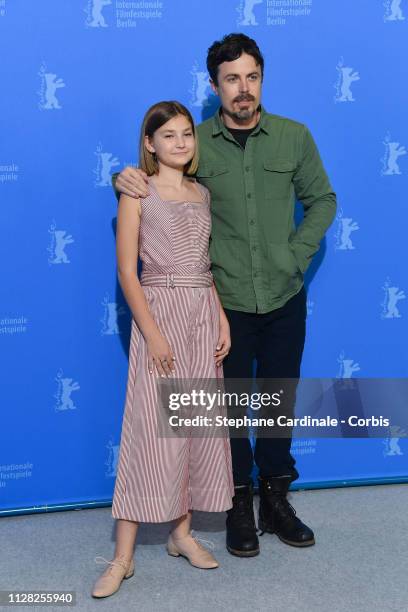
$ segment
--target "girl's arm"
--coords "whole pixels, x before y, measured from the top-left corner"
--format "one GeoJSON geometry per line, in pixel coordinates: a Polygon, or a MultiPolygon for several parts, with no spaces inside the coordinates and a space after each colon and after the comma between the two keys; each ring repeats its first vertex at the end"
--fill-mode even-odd
{"type": "Polygon", "coordinates": [[[223,308],[216,289],[215,283],[213,283],[212,287],[219,307],[220,315],[220,325],[224,325],[226,324],[229,326],[227,317],[223,308]]]}
{"type": "Polygon", "coordinates": [[[168,374],[174,369],[173,356],[170,347],[160,331],[150,312],[145,295],[138,278],[137,269],[141,207],[140,199],[137,199],[135,204],[135,198],[122,194],[119,201],[117,220],[116,247],[118,278],[120,285],[133,316],[148,346],[149,364],[147,364],[151,373],[154,362],[160,375],[168,374]]]}
{"type": "Polygon", "coordinates": [[[134,319],[146,340],[159,331],[157,326],[149,310],[145,295],[138,278],[137,269],[141,207],[139,199],[135,199],[122,194],[119,201],[117,220],[116,249],[118,280],[134,319]]]}
{"type": "Polygon", "coordinates": [[[220,317],[219,332],[219,336],[214,357],[215,357],[216,365],[220,366],[222,362],[225,357],[229,352],[231,345],[230,332],[229,323],[224,310],[221,303],[214,282],[213,284],[213,289],[217,302],[219,306],[220,317]]]}

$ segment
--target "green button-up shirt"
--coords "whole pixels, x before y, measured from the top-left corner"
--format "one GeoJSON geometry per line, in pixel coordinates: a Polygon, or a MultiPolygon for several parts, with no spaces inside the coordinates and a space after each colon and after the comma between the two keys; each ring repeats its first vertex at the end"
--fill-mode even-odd
{"type": "Polygon", "coordinates": [[[239,311],[265,313],[282,306],[301,289],[305,272],[335,214],[336,198],[328,179],[312,136],[305,125],[277,115],[269,114],[260,106],[261,114],[258,125],[248,138],[244,149],[239,145],[225,126],[218,111],[213,117],[197,126],[199,146],[199,165],[196,178],[211,191],[212,232],[210,242],[210,257],[215,284],[223,307],[239,311]],[[301,200],[304,210],[304,218],[296,229],[294,221],[295,199],[301,200]]]}
{"type": "Polygon", "coordinates": [[[248,312],[266,313],[282,306],[301,289],[305,272],[335,214],[336,199],[310,132],[306,126],[286,118],[268,113],[261,107],[260,122],[247,139],[245,150],[237,143],[222,121],[219,111],[210,119],[197,126],[200,157],[197,179],[211,191],[212,231],[210,246],[210,256],[215,283],[222,303],[225,308],[248,312]],[[294,211],[296,198],[303,204],[304,218],[296,229],[294,221],[294,211]]]}

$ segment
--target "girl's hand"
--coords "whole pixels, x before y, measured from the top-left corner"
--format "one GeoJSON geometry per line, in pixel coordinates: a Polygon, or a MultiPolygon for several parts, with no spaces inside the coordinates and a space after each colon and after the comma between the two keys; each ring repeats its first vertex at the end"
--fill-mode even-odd
{"type": "Polygon", "coordinates": [[[219,366],[221,365],[224,358],[229,352],[231,346],[230,331],[229,324],[227,319],[225,315],[220,318],[220,323],[219,336],[216,348],[215,357],[216,365],[219,366]]]}
{"type": "Polygon", "coordinates": [[[167,340],[160,333],[156,333],[152,338],[147,341],[148,359],[148,369],[150,374],[152,375],[154,364],[158,373],[161,377],[169,376],[174,372],[175,368],[174,363],[175,357],[167,340]]]}

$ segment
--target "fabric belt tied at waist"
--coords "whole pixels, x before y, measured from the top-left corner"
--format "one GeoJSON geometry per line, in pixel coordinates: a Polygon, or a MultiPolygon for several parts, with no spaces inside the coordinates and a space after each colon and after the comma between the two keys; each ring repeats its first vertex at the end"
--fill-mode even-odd
{"type": "Polygon", "coordinates": [[[211,272],[207,272],[202,274],[180,275],[174,274],[142,273],[140,281],[141,285],[158,286],[163,286],[169,288],[175,288],[176,286],[185,287],[210,287],[213,283],[213,278],[211,272]]]}

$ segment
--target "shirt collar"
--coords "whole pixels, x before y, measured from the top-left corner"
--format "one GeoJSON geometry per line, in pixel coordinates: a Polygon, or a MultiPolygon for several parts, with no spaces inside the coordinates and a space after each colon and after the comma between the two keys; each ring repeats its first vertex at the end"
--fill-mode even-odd
{"type": "MultiPolygon", "coordinates": [[[[215,136],[222,133],[227,137],[231,135],[230,134],[221,117],[221,106],[215,114],[213,118],[213,128],[212,135],[215,136]]],[[[251,134],[257,134],[261,130],[267,134],[269,134],[268,121],[268,117],[266,112],[260,103],[259,107],[260,111],[260,119],[255,129],[251,134]]]]}

